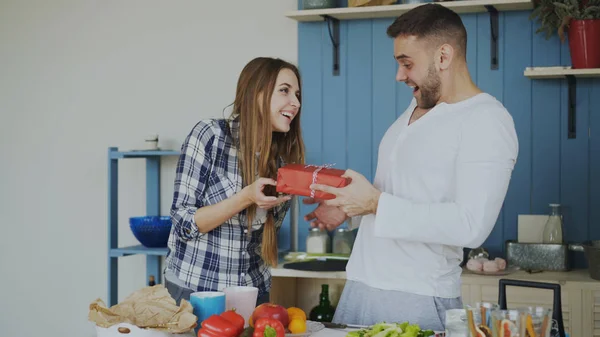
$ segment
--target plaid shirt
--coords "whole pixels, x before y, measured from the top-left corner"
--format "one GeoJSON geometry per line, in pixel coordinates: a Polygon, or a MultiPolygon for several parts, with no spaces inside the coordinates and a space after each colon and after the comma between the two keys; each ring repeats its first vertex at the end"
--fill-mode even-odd
{"type": "MultiPolygon", "coordinates": [[[[242,179],[238,161],[238,154],[236,145],[239,133],[239,120],[209,119],[198,123],[184,141],[176,171],[173,202],[171,207],[172,227],[168,242],[169,252],[166,258],[166,268],[175,274],[187,287],[196,291],[219,291],[228,286],[237,285],[256,286],[259,290],[259,297],[270,291],[271,282],[270,270],[260,256],[260,246],[266,213],[260,215],[258,210],[249,236],[245,209],[208,233],[200,233],[194,221],[194,215],[197,209],[207,205],[215,204],[228,198],[242,190],[242,179]]],[[[290,206],[289,200],[268,211],[273,211],[277,232],[290,206]]],[[[279,160],[279,168],[283,163],[279,160]]]]}

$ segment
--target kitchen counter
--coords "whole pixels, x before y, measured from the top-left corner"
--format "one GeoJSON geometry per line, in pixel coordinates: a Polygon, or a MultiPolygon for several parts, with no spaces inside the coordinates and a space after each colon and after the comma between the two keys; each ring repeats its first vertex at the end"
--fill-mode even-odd
{"type": "Polygon", "coordinates": [[[475,278],[479,280],[483,279],[487,279],[494,282],[498,278],[503,278],[524,280],[544,282],[557,282],[564,285],[567,282],[576,282],[591,283],[597,286],[600,282],[591,278],[587,269],[577,269],[565,272],[559,272],[549,271],[529,273],[529,272],[520,270],[507,275],[498,276],[478,275],[464,268],[461,277],[463,281],[469,280],[475,278]]]}
{"type": "MultiPolygon", "coordinates": [[[[577,269],[566,272],[558,272],[548,271],[531,273],[520,270],[510,274],[506,275],[493,276],[476,274],[464,268],[461,277],[463,280],[475,278],[480,279],[487,279],[491,282],[496,282],[498,277],[523,280],[537,281],[541,282],[548,281],[555,281],[562,284],[566,282],[579,282],[590,283],[597,286],[600,281],[595,280],[591,278],[587,269],[577,269]]],[[[270,270],[273,277],[301,278],[322,279],[335,279],[346,280],[346,272],[333,272],[311,271],[288,269],[284,268],[282,264],[270,270]]]]}
{"type": "MultiPolygon", "coordinates": [[[[539,282],[556,283],[561,284],[561,294],[563,317],[566,330],[572,336],[600,337],[600,282],[591,278],[587,269],[580,269],[567,272],[549,272],[529,273],[525,271],[519,271],[506,275],[491,276],[474,274],[464,268],[461,277],[461,295],[464,304],[472,304],[478,302],[490,302],[497,303],[499,290],[498,285],[500,279],[513,279],[539,282]]],[[[282,265],[271,269],[272,276],[271,301],[288,307],[293,306],[299,307],[308,313],[313,307],[317,305],[322,284],[329,284],[329,295],[332,305],[336,306],[343,290],[346,280],[346,272],[333,272],[305,271],[286,269],[282,265]]],[[[552,292],[547,290],[518,287],[507,287],[506,296],[509,307],[540,306],[551,308],[553,299],[552,292]]],[[[323,334],[313,335],[318,337],[331,336],[345,337],[345,333],[338,330],[327,329],[323,334]]]]}

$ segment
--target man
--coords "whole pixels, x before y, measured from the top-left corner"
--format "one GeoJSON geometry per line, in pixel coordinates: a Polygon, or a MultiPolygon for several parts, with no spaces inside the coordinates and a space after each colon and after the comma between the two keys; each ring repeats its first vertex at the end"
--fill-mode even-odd
{"type": "MultiPolygon", "coordinates": [[[[413,90],[414,98],[406,110],[387,131],[380,144],[376,174],[373,185],[361,174],[348,169],[346,175],[353,181],[343,189],[314,184],[311,188],[335,194],[335,199],[320,202],[318,207],[304,218],[313,225],[333,229],[351,217],[353,223],[360,217],[360,226],[352,254],[347,267],[347,281],[334,317],[334,322],[368,325],[383,321],[416,323],[425,329],[444,330],[445,310],[462,307],[460,280],[463,247],[475,248],[483,243],[492,230],[504,200],[518,152],[518,142],[512,118],[500,102],[480,90],[472,81],[466,63],[466,31],[459,16],[449,9],[437,4],[426,4],[409,11],[395,20],[386,33],[394,39],[394,56],[398,63],[397,81],[404,82],[413,90]]],[[[306,199],[305,204],[316,203],[316,200],[306,199]]]]}

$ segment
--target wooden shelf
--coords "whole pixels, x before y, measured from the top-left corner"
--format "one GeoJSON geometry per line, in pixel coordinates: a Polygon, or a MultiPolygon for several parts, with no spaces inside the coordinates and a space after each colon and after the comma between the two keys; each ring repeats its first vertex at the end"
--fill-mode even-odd
{"type": "Polygon", "coordinates": [[[600,77],[600,68],[580,69],[573,69],[570,67],[564,67],[558,66],[556,67],[527,67],[524,72],[525,76],[532,79],[549,79],[564,78],[568,76],[581,77],[600,77]]]}
{"type": "Polygon", "coordinates": [[[533,79],[543,80],[546,79],[566,79],[568,86],[568,120],[567,118],[568,138],[571,139],[576,138],[576,78],[583,78],[600,77],[600,68],[572,69],[571,67],[557,66],[551,67],[527,67],[524,72],[524,76],[533,79]]]}
{"type": "MultiPolygon", "coordinates": [[[[340,71],[339,48],[340,43],[339,26],[339,21],[344,20],[387,18],[395,18],[408,11],[425,3],[418,3],[414,4],[401,4],[382,6],[350,7],[319,9],[299,10],[286,13],[286,16],[299,22],[321,22],[326,21],[330,32],[330,36],[332,44],[334,61],[333,64],[333,75],[338,76],[340,71]]],[[[490,34],[490,46],[491,50],[490,65],[491,69],[495,70],[499,68],[498,42],[499,30],[498,13],[502,11],[520,11],[533,9],[533,0],[458,0],[456,1],[444,1],[436,3],[451,9],[459,14],[468,13],[489,13],[491,29],[490,34]]]]}
{"type": "MultiPolygon", "coordinates": [[[[387,18],[396,17],[412,9],[426,3],[420,3],[416,4],[402,4],[382,6],[352,7],[301,10],[293,11],[286,13],[286,17],[302,22],[307,22],[324,21],[324,16],[328,16],[340,20],[387,18]]],[[[488,12],[488,6],[494,7],[498,11],[512,11],[529,10],[533,8],[533,2],[530,0],[459,0],[455,1],[445,1],[437,3],[447,7],[460,14],[467,13],[473,13],[488,12]]]]}

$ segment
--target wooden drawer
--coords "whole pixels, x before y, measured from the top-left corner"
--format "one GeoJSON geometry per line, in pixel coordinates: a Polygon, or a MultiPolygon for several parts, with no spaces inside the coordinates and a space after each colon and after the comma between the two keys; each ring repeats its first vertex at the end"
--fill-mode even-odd
{"type": "Polygon", "coordinates": [[[600,291],[593,291],[593,329],[592,327],[593,335],[595,337],[600,337],[600,291]]]}

